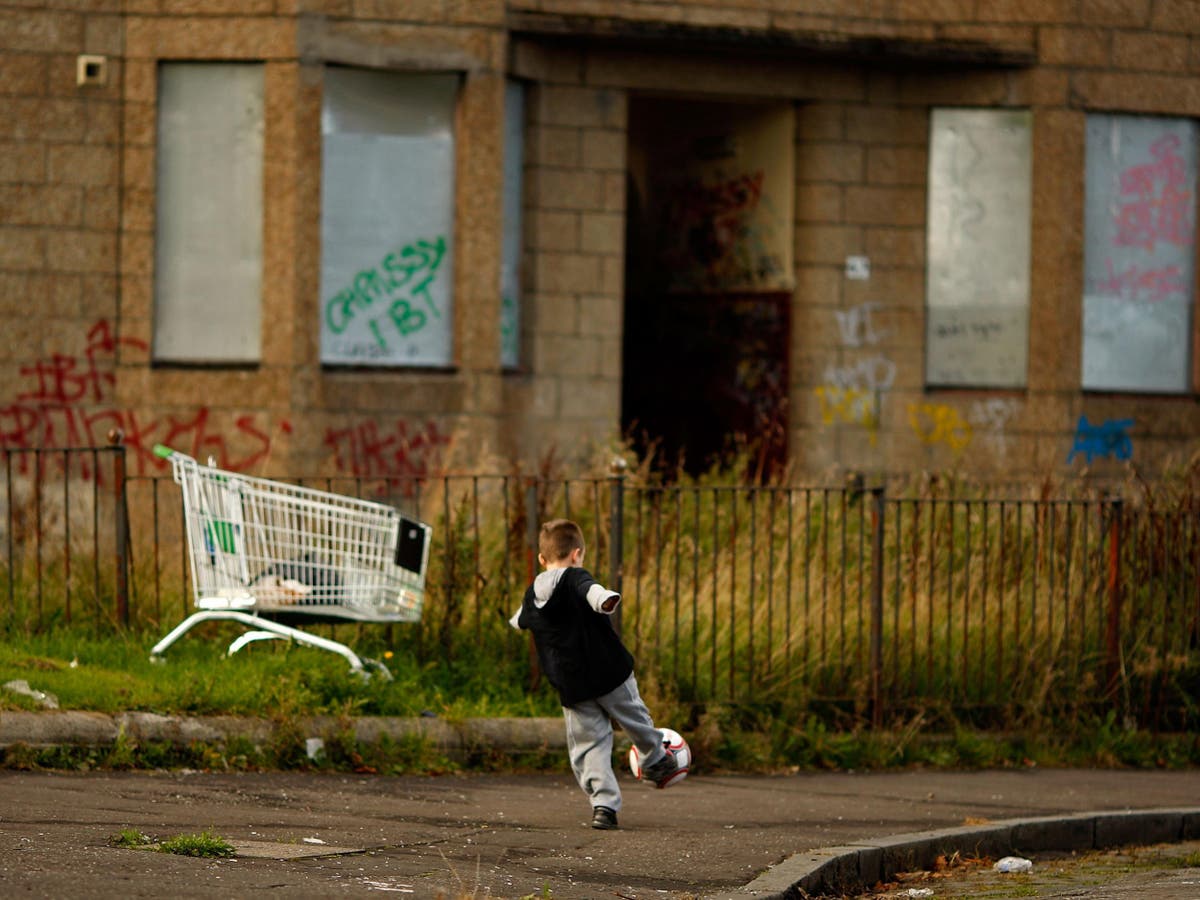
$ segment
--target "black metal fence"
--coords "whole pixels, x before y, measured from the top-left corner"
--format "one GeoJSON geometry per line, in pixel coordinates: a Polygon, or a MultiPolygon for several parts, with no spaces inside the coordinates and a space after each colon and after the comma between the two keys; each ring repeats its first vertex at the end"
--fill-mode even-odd
{"type": "MultiPolygon", "coordinates": [[[[1012,720],[1031,710],[1109,710],[1159,728],[1195,725],[1200,685],[1200,532],[1194,500],[1185,490],[1168,501],[1091,496],[1028,499],[926,490],[911,495],[853,487],[646,485],[617,473],[610,477],[557,480],[485,475],[395,480],[326,479],[314,486],[391,503],[435,526],[425,615],[421,623],[391,636],[422,656],[452,658],[486,645],[525,659],[524,640],[505,624],[535,570],[536,529],[544,519],[563,515],[580,521],[589,540],[587,566],[626,597],[618,624],[644,672],[686,701],[833,704],[878,725],[900,711],[929,706],[984,720],[1012,720]]],[[[1,625],[11,636],[63,624],[163,630],[190,612],[190,584],[179,490],[167,475],[129,477],[120,446],[86,450],[3,450],[3,514],[0,518],[1,625]]]]}

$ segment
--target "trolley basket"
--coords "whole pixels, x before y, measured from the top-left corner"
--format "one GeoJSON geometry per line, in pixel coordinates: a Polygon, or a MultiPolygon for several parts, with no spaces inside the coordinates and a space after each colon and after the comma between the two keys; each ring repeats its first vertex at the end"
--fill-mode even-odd
{"type": "Polygon", "coordinates": [[[154,451],[172,464],[174,481],[182,488],[184,521],[196,611],[152,648],[151,658],[160,658],[169,646],[197,623],[212,620],[232,620],[252,628],[229,645],[230,654],[256,639],[289,639],[342,654],[356,671],[365,672],[364,662],[390,676],[383,664],[361,658],[343,644],[302,631],[292,624],[346,621],[385,623],[419,621],[423,607],[431,528],[385,504],[222,470],[160,445],[154,451]]]}

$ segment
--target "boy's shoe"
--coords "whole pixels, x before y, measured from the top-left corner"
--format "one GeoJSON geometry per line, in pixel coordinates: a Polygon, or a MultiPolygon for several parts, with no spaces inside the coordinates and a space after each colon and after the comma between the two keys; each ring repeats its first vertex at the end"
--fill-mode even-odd
{"type": "Polygon", "coordinates": [[[615,811],[607,807],[602,806],[598,806],[594,808],[591,827],[602,830],[612,830],[618,828],[617,816],[615,811]]]}
{"type": "Polygon", "coordinates": [[[678,770],[678,763],[674,754],[669,749],[658,763],[644,767],[642,776],[643,780],[650,782],[661,788],[678,770]]]}

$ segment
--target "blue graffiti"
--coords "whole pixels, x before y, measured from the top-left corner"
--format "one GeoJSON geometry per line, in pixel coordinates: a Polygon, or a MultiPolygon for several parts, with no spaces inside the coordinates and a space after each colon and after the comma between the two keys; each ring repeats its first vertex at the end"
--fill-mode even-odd
{"type": "Polygon", "coordinates": [[[1085,454],[1087,463],[1091,463],[1096,456],[1102,458],[1113,457],[1123,460],[1129,459],[1132,454],[1132,441],[1127,431],[1134,425],[1134,419],[1107,420],[1102,424],[1090,424],[1086,416],[1080,416],[1074,438],[1073,446],[1067,460],[1069,465],[1077,453],[1085,454]]]}

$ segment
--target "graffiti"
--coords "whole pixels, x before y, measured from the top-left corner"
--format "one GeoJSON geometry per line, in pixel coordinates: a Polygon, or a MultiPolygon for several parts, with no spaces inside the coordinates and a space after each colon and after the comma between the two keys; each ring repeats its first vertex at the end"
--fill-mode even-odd
{"type": "Polygon", "coordinates": [[[324,445],[333,451],[337,470],[361,478],[421,478],[429,476],[439,455],[450,443],[450,437],[442,433],[434,421],[428,421],[422,426],[413,426],[402,420],[395,421],[389,428],[381,429],[378,422],[365,420],[346,428],[325,430],[324,445]]]}
{"type": "Polygon", "coordinates": [[[1106,275],[1092,280],[1095,292],[1119,297],[1131,301],[1161,302],[1175,295],[1184,295],[1190,290],[1183,278],[1183,273],[1178,265],[1171,265],[1160,268],[1141,270],[1135,263],[1121,272],[1115,272],[1112,257],[1106,257],[1106,275]]]}
{"type": "Polygon", "coordinates": [[[952,451],[961,452],[970,444],[973,434],[972,426],[956,408],[943,404],[921,403],[909,403],[908,408],[909,421],[914,431],[922,442],[929,445],[946,444],[952,451]]]}
{"type": "Polygon", "coordinates": [[[325,309],[326,322],[333,334],[342,334],[358,315],[369,315],[375,310],[377,301],[383,308],[383,313],[371,316],[366,323],[382,354],[387,348],[384,329],[388,324],[403,338],[423,329],[429,317],[440,318],[441,314],[429,290],[445,257],[447,243],[442,235],[431,241],[417,240],[397,252],[388,253],[377,266],[357,272],[350,284],[327,302],[325,309]]]}
{"type": "Polygon", "coordinates": [[[950,193],[949,211],[950,217],[947,227],[948,234],[968,239],[973,243],[978,243],[982,237],[980,226],[987,218],[987,207],[973,187],[986,179],[986,174],[978,173],[985,160],[985,155],[975,140],[976,132],[969,128],[950,128],[951,137],[949,165],[953,174],[948,189],[950,193]]]}
{"type": "Polygon", "coordinates": [[[825,368],[824,378],[826,384],[847,389],[857,389],[867,392],[887,391],[892,387],[896,374],[896,368],[893,362],[881,356],[876,356],[860,360],[852,365],[837,367],[830,365],[825,368]]]}
{"type": "Polygon", "coordinates": [[[753,210],[762,198],[764,179],[764,174],[761,170],[753,173],[744,174],[706,184],[698,179],[691,179],[684,183],[675,200],[675,216],[682,220],[727,220],[753,210]]]}
{"type": "Polygon", "coordinates": [[[940,339],[946,339],[970,336],[977,340],[985,342],[990,341],[1003,333],[1007,326],[1003,321],[993,320],[958,321],[943,321],[934,322],[933,330],[936,337],[940,339]]]}
{"type": "Polygon", "coordinates": [[[1101,424],[1092,425],[1085,416],[1081,415],[1078,422],[1071,451],[1066,459],[1069,465],[1078,452],[1084,454],[1087,463],[1091,464],[1095,458],[1105,458],[1114,457],[1121,460],[1126,460],[1132,457],[1132,441],[1128,431],[1134,424],[1134,419],[1107,420],[1101,424]]]}
{"type": "Polygon", "coordinates": [[[823,385],[818,387],[814,391],[818,399],[822,421],[826,426],[839,422],[867,427],[871,432],[871,443],[875,442],[878,423],[878,413],[875,395],[870,392],[855,388],[844,388],[832,385],[823,385]]]}
{"type": "Polygon", "coordinates": [[[879,308],[879,303],[869,302],[845,311],[834,311],[841,336],[841,342],[843,346],[858,348],[867,345],[875,345],[887,336],[887,332],[878,332],[874,329],[871,318],[872,311],[879,308]]]}
{"type": "Polygon", "coordinates": [[[502,365],[515,367],[519,361],[519,307],[516,299],[510,292],[502,292],[501,297],[500,326],[501,346],[501,359],[502,365]]]}
{"type": "Polygon", "coordinates": [[[880,417],[879,410],[879,393],[890,389],[895,379],[895,365],[889,360],[879,356],[861,360],[854,365],[841,367],[827,366],[824,375],[825,383],[814,390],[818,400],[824,425],[829,425],[839,421],[864,427],[870,430],[870,442],[875,445],[880,417]]]}
{"type": "Polygon", "coordinates": [[[67,405],[86,400],[98,402],[104,399],[115,382],[114,373],[100,369],[100,360],[114,361],[118,348],[123,345],[142,352],[149,348],[144,341],[134,338],[117,338],[106,320],[99,320],[88,332],[84,361],[54,353],[48,360],[39,360],[31,366],[24,366],[19,370],[22,376],[33,376],[37,382],[36,389],[18,394],[17,400],[48,404],[67,405]]]}
{"type": "Polygon", "coordinates": [[[981,432],[984,438],[998,456],[1005,457],[1008,447],[1008,440],[1006,429],[1008,422],[1015,416],[1019,409],[1019,402],[1010,399],[992,398],[993,399],[975,401],[970,408],[967,420],[981,432]]]}
{"type": "Polygon", "coordinates": [[[767,238],[756,221],[763,196],[765,173],[760,170],[707,182],[697,178],[688,179],[674,188],[667,200],[667,234],[672,243],[665,255],[664,264],[681,282],[675,287],[698,288],[729,287],[764,284],[784,274],[781,260],[767,246],[767,238]]]}
{"type": "MultiPolygon", "coordinates": [[[[235,471],[249,471],[269,457],[272,436],[249,414],[236,419],[230,436],[217,430],[208,408],[200,407],[192,417],[168,415],[158,419],[147,419],[131,409],[117,407],[111,402],[116,379],[113,369],[120,346],[144,353],[148,345],[140,339],[116,336],[110,323],[102,319],[88,331],[86,347],[82,358],[56,354],[20,368],[20,375],[30,382],[28,389],[18,393],[14,402],[0,409],[0,449],[48,447],[93,447],[107,445],[110,432],[120,429],[129,458],[128,470],[132,475],[161,470],[165,464],[153,452],[154,445],[162,443],[200,459],[213,458],[219,467],[235,471]],[[230,445],[235,443],[252,449],[236,456],[230,445]]],[[[30,464],[28,455],[15,457],[18,466],[30,464]]],[[[284,420],[278,428],[289,433],[290,424],[284,420]]],[[[84,478],[92,478],[91,467],[85,464],[84,478]]]]}
{"type": "MultiPolygon", "coordinates": [[[[236,417],[230,428],[206,406],[193,407],[193,412],[152,417],[113,404],[116,355],[121,346],[142,352],[148,350],[144,340],[117,337],[109,323],[102,320],[90,328],[83,357],[56,354],[20,368],[20,375],[30,383],[9,406],[0,407],[0,450],[45,447],[94,447],[107,445],[110,431],[121,430],[129,474],[140,475],[162,471],[167,464],[152,452],[159,443],[229,471],[258,474],[270,459],[274,433],[292,434],[292,425],[286,418],[273,427],[263,425],[260,416],[249,414],[236,417]]],[[[362,421],[349,429],[327,429],[323,443],[334,451],[337,472],[362,477],[422,477],[428,475],[436,457],[450,442],[433,421],[417,428],[399,420],[386,431],[373,421],[362,421]]],[[[32,453],[13,456],[13,465],[24,475],[33,463],[32,453]]],[[[84,461],[82,476],[99,481],[102,474],[84,461]]]]}
{"type": "Polygon", "coordinates": [[[1168,134],[1155,141],[1149,149],[1154,162],[1130,167],[1119,175],[1120,195],[1134,199],[1121,203],[1116,214],[1117,234],[1115,240],[1116,245],[1140,247],[1152,253],[1158,240],[1179,246],[1191,246],[1194,229],[1191,209],[1194,204],[1191,192],[1187,190],[1187,169],[1184,161],[1176,152],[1181,143],[1179,136],[1168,134]]]}
{"type": "MultiPolygon", "coordinates": [[[[892,361],[877,355],[843,366],[827,365],[824,372],[824,383],[815,390],[824,424],[829,425],[838,422],[862,426],[869,430],[871,444],[875,445],[880,417],[880,394],[890,389],[895,382],[896,368],[892,361]]],[[[868,302],[848,310],[835,312],[842,346],[858,348],[879,343],[886,336],[886,332],[877,331],[872,321],[872,312],[879,308],[879,304],[868,302]]]]}

